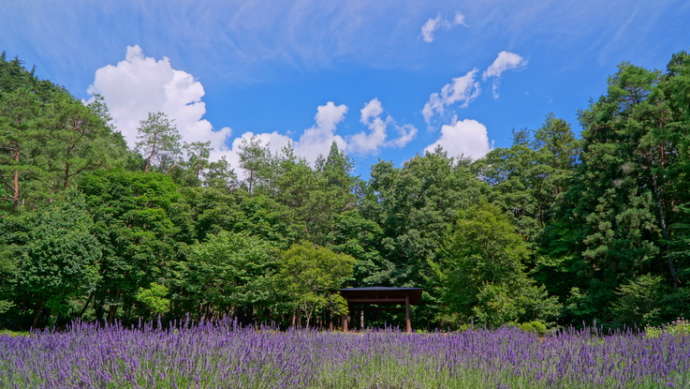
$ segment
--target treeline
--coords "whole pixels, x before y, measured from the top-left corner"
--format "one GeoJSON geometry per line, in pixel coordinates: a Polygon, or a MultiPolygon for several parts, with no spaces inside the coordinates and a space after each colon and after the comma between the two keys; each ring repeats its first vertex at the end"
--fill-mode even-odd
{"type": "MultiPolygon", "coordinates": [[[[611,327],[656,325],[690,315],[690,55],[684,52],[674,55],[663,73],[623,63],[609,80],[607,93],[580,113],[583,135],[577,139],[567,122],[549,115],[540,129],[515,131],[513,147],[495,149],[478,161],[451,158],[441,149],[411,159],[398,168],[388,161],[374,164],[367,182],[351,175],[352,163],[336,146],[311,166],[288,147],[276,155],[254,140],[242,145],[239,166],[230,166],[226,160],[210,161],[209,143],[182,144],[174,122],[158,112],[141,121],[136,149],[129,151],[99,96],[86,105],[52,83],[38,79],[17,60],[0,59],[0,327],[21,328],[62,325],[75,319],[132,322],[142,319],[233,316],[242,321],[325,327],[348,310],[337,289],[344,286],[412,286],[424,288],[424,305],[415,308],[416,327],[453,329],[469,325],[493,327],[539,320],[549,325],[599,324],[611,327]]],[[[372,324],[398,324],[396,311],[386,311],[373,318],[372,324]]]]}

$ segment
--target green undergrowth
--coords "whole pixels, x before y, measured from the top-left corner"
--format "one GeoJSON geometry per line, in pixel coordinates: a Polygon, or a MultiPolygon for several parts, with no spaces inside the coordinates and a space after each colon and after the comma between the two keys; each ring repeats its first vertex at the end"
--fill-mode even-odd
{"type": "Polygon", "coordinates": [[[15,331],[3,329],[0,329],[0,336],[8,336],[12,337],[21,336],[28,336],[30,332],[24,331],[15,331]]]}

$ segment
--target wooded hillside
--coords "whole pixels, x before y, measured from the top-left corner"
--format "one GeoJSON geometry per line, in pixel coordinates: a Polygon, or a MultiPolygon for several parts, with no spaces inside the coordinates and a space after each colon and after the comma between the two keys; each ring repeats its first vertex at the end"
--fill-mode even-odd
{"type": "MultiPolygon", "coordinates": [[[[239,166],[230,166],[226,160],[210,161],[209,143],[182,144],[174,122],[154,111],[141,123],[136,150],[130,150],[113,124],[102,98],[85,104],[57,85],[39,79],[19,61],[0,57],[0,327],[16,329],[66,324],[73,319],[133,322],[138,320],[231,315],[242,321],[320,326],[348,310],[336,289],[346,286],[412,286],[424,288],[424,302],[414,313],[415,327],[455,329],[465,325],[494,327],[538,320],[550,325],[590,325],[593,321],[610,327],[658,325],[690,314],[690,53],[674,54],[663,72],[623,63],[609,80],[607,92],[580,112],[581,136],[574,135],[569,123],[549,114],[541,128],[515,131],[511,148],[497,148],[477,161],[450,158],[442,149],[415,157],[398,167],[384,161],[373,164],[368,181],[352,176],[352,161],[336,145],[312,166],[288,148],[276,155],[256,141],[243,144],[239,166]]],[[[390,311],[372,322],[381,325],[399,313],[390,311]]]]}

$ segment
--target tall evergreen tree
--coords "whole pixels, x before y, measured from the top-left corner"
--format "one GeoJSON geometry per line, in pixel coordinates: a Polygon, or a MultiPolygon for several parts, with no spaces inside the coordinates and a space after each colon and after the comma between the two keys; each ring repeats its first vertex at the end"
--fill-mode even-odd
{"type": "Polygon", "coordinates": [[[146,119],[142,120],[138,129],[136,148],[144,158],[144,171],[148,172],[152,167],[156,167],[165,172],[178,162],[181,152],[180,135],[173,121],[167,117],[165,113],[159,112],[154,113],[149,113],[146,119]]]}

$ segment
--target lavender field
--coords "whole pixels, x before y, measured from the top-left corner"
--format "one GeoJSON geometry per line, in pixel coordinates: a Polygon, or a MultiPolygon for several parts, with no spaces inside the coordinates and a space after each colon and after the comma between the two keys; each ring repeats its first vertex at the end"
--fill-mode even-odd
{"type": "Polygon", "coordinates": [[[0,335],[0,387],[7,388],[386,388],[690,388],[690,337],[665,335],[653,339],[629,334],[597,336],[582,332],[561,333],[543,338],[515,329],[410,335],[391,331],[383,331],[360,334],[307,331],[279,331],[239,328],[228,321],[162,331],[150,327],[132,331],[115,325],[101,330],[89,325],[78,325],[65,332],[45,332],[15,337],[0,335]]]}

